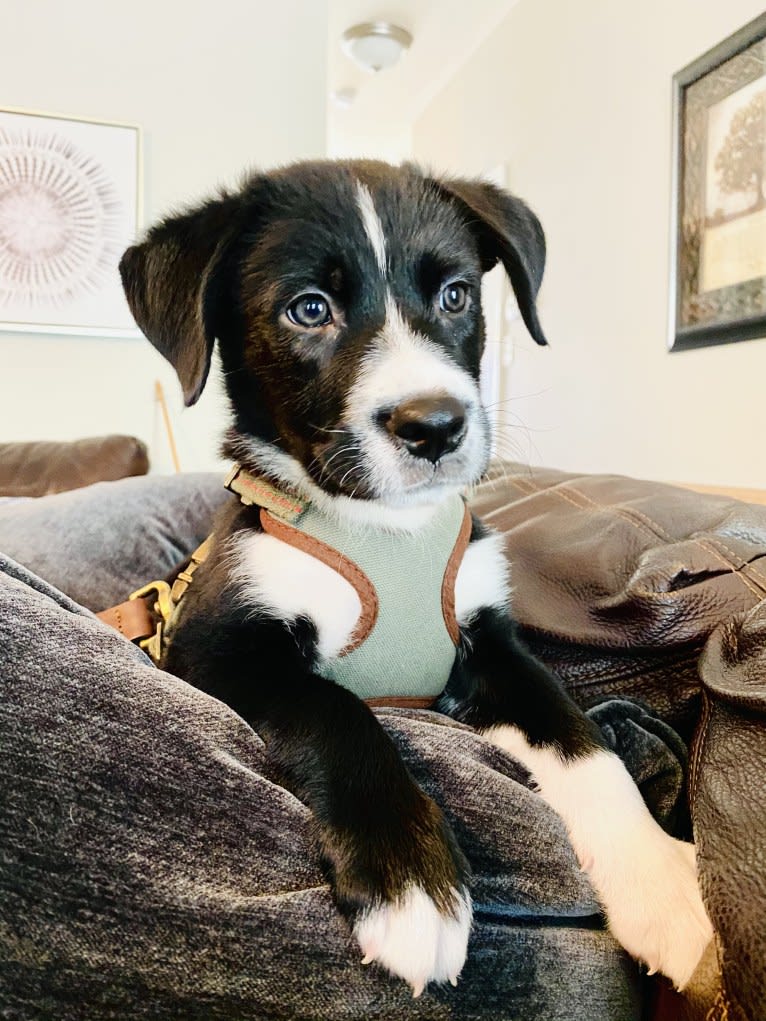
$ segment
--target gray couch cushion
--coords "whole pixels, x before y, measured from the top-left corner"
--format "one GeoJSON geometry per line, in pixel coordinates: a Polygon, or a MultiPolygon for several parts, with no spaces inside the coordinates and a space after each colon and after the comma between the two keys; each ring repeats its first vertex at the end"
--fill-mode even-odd
{"type": "Polygon", "coordinates": [[[99,483],[81,489],[34,499],[0,500],[0,551],[23,565],[84,606],[97,611],[126,600],[131,591],[148,582],[165,577],[209,535],[215,511],[231,496],[223,487],[223,476],[216,473],[194,473],[169,476],[146,476],[99,483]]]}
{"type": "MultiPolygon", "coordinates": [[[[152,666],[141,651],[21,567],[0,558],[0,1016],[17,1019],[155,1019],[355,1021],[359,1018],[500,1021],[511,1017],[632,1021],[640,1016],[638,972],[603,928],[595,901],[556,814],[532,791],[524,768],[468,728],[426,711],[382,710],[379,715],[418,781],[444,808],[474,869],[475,926],[459,987],[431,987],[416,1001],[404,983],[360,962],[361,952],[338,914],[320,869],[308,809],[278,784],[261,739],[226,706],[152,666]]],[[[637,707],[613,701],[596,716],[664,818],[679,796],[682,769],[672,741],[637,707]]]]}

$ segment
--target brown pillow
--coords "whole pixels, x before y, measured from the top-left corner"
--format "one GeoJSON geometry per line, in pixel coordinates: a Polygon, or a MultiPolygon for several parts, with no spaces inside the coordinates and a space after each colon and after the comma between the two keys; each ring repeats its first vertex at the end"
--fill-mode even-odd
{"type": "Polygon", "coordinates": [[[44,441],[0,444],[0,495],[35,497],[76,489],[100,481],[111,481],[126,477],[147,474],[149,466],[147,447],[143,442],[132,436],[111,435],[104,437],[89,438],[68,442],[44,441]]]}

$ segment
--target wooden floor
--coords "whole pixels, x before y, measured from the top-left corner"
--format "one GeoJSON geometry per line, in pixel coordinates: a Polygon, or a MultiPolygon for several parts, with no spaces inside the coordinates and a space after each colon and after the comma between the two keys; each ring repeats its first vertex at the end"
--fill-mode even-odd
{"type": "Polygon", "coordinates": [[[735,487],[722,487],[681,482],[676,482],[672,484],[699,492],[728,496],[746,502],[766,505],[766,490],[735,487]]]}

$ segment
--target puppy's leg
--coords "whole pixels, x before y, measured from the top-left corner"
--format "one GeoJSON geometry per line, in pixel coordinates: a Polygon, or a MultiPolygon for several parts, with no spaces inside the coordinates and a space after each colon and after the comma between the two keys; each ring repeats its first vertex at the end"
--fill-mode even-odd
{"type": "Polygon", "coordinates": [[[410,984],[416,997],[429,981],[456,981],[464,963],[472,915],[468,883],[468,866],[440,809],[414,782],[393,743],[368,707],[350,692],[310,670],[317,633],[305,617],[290,624],[238,610],[227,620],[203,617],[188,621],[171,645],[166,667],[226,702],[262,735],[286,785],[311,808],[317,825],[319,844],[340,910],[347,917],[362,950],[363,963],[376,961],[410,984]]]}
{"type": "Polygon", "coordinates": [[[495,608],[480,611],[465,630],[464,654],[438,707],[443,711],[482,730],[489,739],[521,761],[530,772],[545,800],[555,809],[565,823],[576,854],[604,906],[611,931],[627,951],[671,979],[679,989],[687,983],[713,933],[699,892],[693,846],[670,838],[653,819],[620,759],[608,750],[599,731],[574,704],[555,677],[523,648],[506,613],[495,608]]]}

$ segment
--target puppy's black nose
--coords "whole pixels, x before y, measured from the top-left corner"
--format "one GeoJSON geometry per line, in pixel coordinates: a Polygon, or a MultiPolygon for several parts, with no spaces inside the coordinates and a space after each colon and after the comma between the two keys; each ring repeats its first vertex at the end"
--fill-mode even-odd
{"type": "Polygon", "coordinates": [[[409,399],[396,406],[393,410],[380,413],[378,417],[379,424],[400,441],[410,454],[416,457],[425,458],[434,463],[445,455],[457,449],[466,434],[466,409],[460,401],[448,395],[429,395],[409,399]]]}

